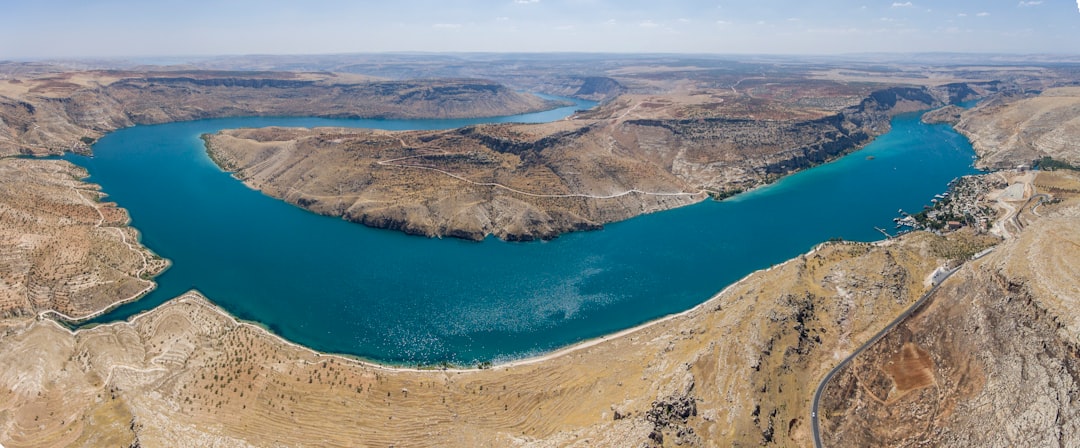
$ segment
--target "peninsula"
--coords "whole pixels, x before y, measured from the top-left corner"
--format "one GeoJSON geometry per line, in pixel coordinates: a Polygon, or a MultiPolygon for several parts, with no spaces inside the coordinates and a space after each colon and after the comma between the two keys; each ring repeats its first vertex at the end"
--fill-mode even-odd
{"type": "Polygon", "coordinates": [[[933,87],[896,87],[870,91],[830,83],[810,84],[803,80],[771,83],[743,94],[734,89],[675,90],[666,94],[623,94],[566,120],[544,124],[490,124],[446,131],[395,132],[336,129],[249,129],[224,131],[204,137],[212,159],[252,187],[318,213],[337,216],[374,227],[396,229],[412,234],[480,240],[491,234],[506,240],[551,239],[564,232],[600,228],[603,224],[756,188],[790,173],[824,163],[858,149],[889,128],[889,119],[895,114],[931,108],[992,94],[997,88],[996,83],[956,83],[933,87]],[[824,104],[822,96],[843,100],[824,104]]]}
{"type": "MultiPolygon", "coordinates": [[[[885,131],[890,115],[986,96],[974,109],[946,111],[939,116],[970,136],[985,166],[1002,167],[955,209],[988,208],[992,222],[939,233],[921,231],[874,243],[830,241],[770,268],[753,273],[690,310],[538,357],[491,365],[396,368],[306,349],[228,314],[196,290],[129,320],[72,331],[57,317],[84,318],[141,296],[169,264],[142,244],[125,211],[85,178],[87,172],[64,160],[17,157],[77,150],[92,152],[91,143],[109,130],[141,123],[256,114],[410,117],[509,114],[553,107],[553,103],[502,86],[510,80],[376,80],[353,74],[221,71],[81,71],[41,64],[0,63],[0,379],[0,443],[4,446],[391,446],[811,446],[818,434],[826,446],[873,445],[1069,446],[1080,444],[1075,395],[1080,379],[1080,298],[1076,283],[1080,259],[1080,160],[1069,144],[1080,138],[1071,112],[1075,74],[1056,65],[1013,67],[856,66],[820,64],[700,68],[701,60],[643,64],[642,59],[566,64],[580,75],[539,77],[527,86],[603,100],[602,106],[555,123],[481,125],[443,131],[390,132],[317,128],[237,129],[206,136],[213,158],[253,187],[311,210],[416,233],[476,239],[491,234],[507,239],[542,238],[748,189],[853,150],[885,131]],[[851,354],[857,355],[824,386],[819,408],[813,408],[815,387],[833,367],[851,354]],[[923,304],[875,342],[870,339],[917,303],[923,304]],[[1044,159],[1050,169],[1033,171],[1017,164],[1044,159]],[[934,290],[937,273],[956,270],[934,290]]],[[[374,65],[385,71],[422,73],[431,67],[393,60],[374,65]]]]}

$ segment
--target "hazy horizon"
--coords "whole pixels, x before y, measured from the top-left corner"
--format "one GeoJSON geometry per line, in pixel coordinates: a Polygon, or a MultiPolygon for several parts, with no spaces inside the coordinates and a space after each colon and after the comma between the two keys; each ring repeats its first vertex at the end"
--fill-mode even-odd
{"type": "Polygon", "coordinates": [[[193,58],[226,55],[288,55],[370,53],[665,53],[696,54],[827,55],[895,53],[1076,54],[1080,49],[1080,33],[1073,32],[1080,21],[1080,5],[1071,1],[955,1],[947,5],[915,1],[863,1],[829,0],[814,4],[786,2],[761,3],[676,1],[666,2],[591,0],[492,0],[448,3],[430,0],[402,1],[391,5],[331,0],[312,7],[282,0],[211,2],[203,0],[158,3],[123,1],[78,2],[73,0],[56,0],[7,4],[9,22],[0,32],[0,59],[122,58],[171,57],[193,58]]]}

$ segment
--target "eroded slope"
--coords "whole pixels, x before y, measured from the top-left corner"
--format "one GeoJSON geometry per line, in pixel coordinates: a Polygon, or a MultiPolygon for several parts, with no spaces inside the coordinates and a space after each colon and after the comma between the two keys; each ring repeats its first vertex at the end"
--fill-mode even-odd
{"type": "Polygon", "coordinates": [[[73,317],[86,316],[116,302],[136,297],[153,286],[149,278],[163,269],[167,263],[138,244],[136,231],[126,225],[128,220],[126,211],[102,200],[103,196],[97,186],[80,181],[86,171],[63,161],[0,158],[0,295],[0,316],[7,317],[33,315],[46,310],[54,310],[73,317]]]}
{"type": "Polygon", "coordinates": [[[603,223],[620,220],[639,214],[687,204],[705,198],[704,192],[688,191],[684,182],[659,167],[616,151],[597,154],[595,149],[606,144],[602,135],[586,128],[563,130],[566,126],[558,123],[544,126],[520,125],[479,126],[451,132],[419,132],[397,133],[341,129],[268,129],[225,131],[206,137],[211,157],[254,188],[319,213],[338,216],[375,227],[397,229],[413,234],[457,237],[479,240],[490,234],[509,240],[550,239],[564,232],[597,228],[603,223]]]}
{"type": "Polygon", "coordinates": [[[1034,97],[1004,97],[982,104],[962,114],[955,128],[969,138],[980,157],[979,166],[990,168],[1012,168],[1022,164],[1028,165],[1034,160],[1047,156],[1073,164],[1080,164],[1080,147],[1075,137],[1080,134],[1080,87],[1062,87],[1049,89],[1034,97]]]}
{"type": "Polygon", "coordinates": [[[169,72],[91,71],[35,74],[0,80],[0,155],[85,150],[89,142],[112,130],[137,124],[149,124],[217,117],[263,115],[268,116],[296,116],[394,118],[456,118],[510,115],[553,108],[556,104],[531,95],[521,94],[490,81],[470,79],[383,81],[355,76],[324,73],[186,71],[169,72]]]}

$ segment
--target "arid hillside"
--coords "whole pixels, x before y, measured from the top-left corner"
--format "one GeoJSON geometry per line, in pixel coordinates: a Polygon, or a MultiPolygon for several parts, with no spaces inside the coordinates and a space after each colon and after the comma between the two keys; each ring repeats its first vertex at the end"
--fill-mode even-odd
{"type": "Polygon", "coordinates": [[[43,311],[54,310],[71,317],[83,317],[116,302],[135,297],[154,285],[148,278],[164,269],[166,262],[139,245],[137,231],[127,226],[128,217],[126,211],[102,200],[104,196],[95,185],[81,181],[86,171],[66,162],[7,158],[0,158],[0,287],[0,317],[33,316],[43,311]]]}
{"type": "Polygon", "coordinates": [[[549,239],[569,231],[599,228],[602,223],[620,220],[639,214],[689,204],[707,197],[704,192],[687,190],[687,184],[659,167],[616,150],[599,154],[595,150],[609,143],[601,133],[557,123],[550,125],[507,125],[471,127],[459,131],[396,133],[341,129],[264,129],[225,131],[205,138],[212,158],[253,187],[318,213],[338,216],[375,227],[397,229],[413,234],[480,240],[490,234],[509,240],[549,239]]]}
{"type": "Polygon", "coordinates": [[[709,196],[722,197],[767,183],[784,175],[829,161],[857,149],[889,129],[889,120],[894,114],[934,107],[986,92],[987,87],[959,84],[928,88],[891,88],[873,92],[855,105],[842,108],[804,105],[804,97],[777,99],[786,89],[774,85],[768,90],[777,98],[758,98],[724,91],[658,95],[625,95],[567,120],[546,124],[494,124],[447,131],[379,132],[338,129],[276,129],[223,131],[206,137],[211,157],[252,187],[307,209],[376,227],[398,229],[412,234],[457,237],[479,240],[490,234],[509,240],[548,239],[569,231],[599,228],[603,224],[699,201],[709,196]]]}
{"type": "MultiPolygon", "coordinates": [[[[876,244],[834,242],[747,277],[685,313],[539,357],[502,365],[460,369],[397,369],[318,352],[283,341],[257,325],[240,322],[194,291],[128,321],[72,331],[54,321],[55,315],[86,316],[142,294],[167,264],[141,245],[126,215],[66,161],[0,157],[0,445],[8,448],[54,446],[528,446],[532,447],[811,446],[811,398],[822,377],[927,292],[935,270],[999,241],[969,228],[940,235],[917,231],[876,244]]],[[[613,82],[581,78],[571,87],[599,97],[621,96],[573,119],[542,125],[488,125],[448,131],[398,133],[332,129],[233,130],[207,137],[213,157],[255,187],[322,213],[406,217],[417,232],[473,238],[490,232],[508,239],[538,238],[630,216],[751,187],[849,151],[886,129],[891,114],[972,98],[999,88],[996,83],[881,89],[858,80],[890,77],[893,70],[821,72],[830,79],[784,85],[754,74],[642,65],[610,69],[613,82]],[[706,80],[686,82],[689,71],[706,80]]],[[[1080,446],[1080,319],[1076,312],[1080,298],[1080,176],[1071,171],[987,174],[998,178],[972,202],[1002,211],[989,228],[1007,239],[986,257],[966,263],[938,289],[933,299],[834,378],[818,411],[826,446],[1080,446]]],[[[385,82],[330,74],[61,72],[45,66],[0,63],[0,92],[0,154],[78,149],[106,131],[135,123],[247,113],[408,113],[459,110],[438,98],[494,94],[490,107],[533,108],[535,98],[485,89],[486,81],[385,82]],[[375,105],[352,99],[350,85],[369,96],[380,85],[394,85],[375,105]],[[421,93],[439,88],[457,85],[433,98],[421,93]]],[[[1049,126],[1037,141],[1073,141],[1077,128],[1049,126]]],[[[938,85],[915,67],[900,75],[938,85]]],[[[1010,161],[1020,149],[1005,145],[997,156],[1010,161]]]]}
{"type": "Polygon", "coordinates": [[[1080,135],[1080,87],[1049,88],[1036,96],[1005,96],[989,101],[963,113],[955,127],[972,141],[973,146],[980,157],[979,166],[987,168],[1012,168],[1021,164],[1029,164],[1034,160],[1049,157],[1075,165],[1080,165],[1080,146],[1075,136],[1080,135]]]}
{"type": "MultiPolygon", "coordinates": [[[[805,445],[809,439],[807,416],[813,383],[836,357],[855,347],[924,290],[924,280],[938,262],[930,249],[936,237],[915,235],[887,245],[833,244],[752,276],[687,314],[542,359],[479,370],[394,370],[321,354],[284,343],[256,326],[238,323],[195,294],[177,299],[135,320],[71,333],[51,321],[14,316],[0,322],[0,442],[9,448],[27,446],[173,445],[183,443],[226,446],[269,445],[309,446],[398,445],[421,446],[672,446],[716,446],[772,444],[805,445]]],[[[40,232],[68,239],[55,227],[40,232]]]]}
{"type": "Polygon", "coordinates": [[[925,278],[941,260],[933,253],[941,238],[919,234],[886,245],[832,244],[747,279],[686,314],[542,359],[481,370],[393,370],[317,353],[285,343],[260,328],[239,323],[196,294],[175,300],[131,322],[71,332],[36,314],[51,309],[80,315],[129,298],[139,290],[148,254],[135,241],[121,211],[93,201],[94,188],[77,180],[80,170],[58,160],[2,159],[7,190],[24,194],[0,196],[7,231],[0,280],[5,287],[5,312],[0,322],[0,442],[5,446],[93,446],[138,443],[153,446],[187,443],[233,446],[282,444],[287,445],[547,445],[614,446],[684,443],[719,446],[766,443],[805,444],[808,439],[806,419],[813,378],[821,375],[832,359],[856,346],[923,291],[925,278]],[[41,292],[80,290],[63,300],[41,292]]]}
{"type": "MultiPolygon", "coordinates": [[[[268,445],[387,445],[654,446],[809,445],[809,401],[817,378],[925,291],[928,274],[959,244],[971,249],[962,233],[945,238],[917,232],[882,245],[833,244],[751,276],[689,313],[540,359],[482,370],[400,370],[373,366],[288,345],[255,326],[239,323],[196,295],[187,295],[132,321],[71,333],[48,320],[10,314],[0,322],[0,442],[7,446],[95,446],[106,444],[170,445],[180,441],[227,446],[268,445]]],[[[1019,235],[946,281],[934,301],[864,355],[831,386],[821,411],[828,446],[936,443],[987,446],[1069,444],[1073,434],[1079,323],[1073,315],[1080,222],[1080,180],[1070,173],[1042,174],[1034,182],[1041,191],[1052,191],[1060,202],[1023,207],[1019,235]]],[[[78,236],[64,230],[64,222],[37,225],[37,234],[65,243],[78,236]]],[[[62,161],[28,161],[55,169],[71,169],[62,161]]],[[[36,263],[57,267],[55,251],[36,263]]],[[[14,284],[11,268],[1,270],[5,284],[14,284]]],[[[54,201],[72,197],[69,190],[49,197],[54,201]]],[[[18,254],[28,249],[17,245],[6,250],[18,254]]]]}
{"type": "Polygon", "coordinates": [[[1032,201],[1022,213],[1024,229],[1016,238],[1001,245],[990,255],[973,263],[948,280],[929,303],[857,358],[829,384],[819,412],[826,446],[1075,446],[1080,443],[1080,391],[1080,320],[1075,311],[1080,303],[1078,286],[1080,255],[1080,178],[1073,172],[1040,173],[1035,185],[1065,202],[1039,205],[1032,201]]]}
{"type": "Polygon", "coordinates": [[[107,132],[129,126],[206,118],[249,115],[392,118],[457,118],[508,115],[553,108],[556,104],[531,95],[518,93],[494,82],[472,79],[400,81],[374,80],[357,76],[322,73],[262,72],[162,72],[89,71],[85,72],[35,73],[0,80],[0,156],[22,153],[53,153],[88,149],[88,144],[107,132]]]}

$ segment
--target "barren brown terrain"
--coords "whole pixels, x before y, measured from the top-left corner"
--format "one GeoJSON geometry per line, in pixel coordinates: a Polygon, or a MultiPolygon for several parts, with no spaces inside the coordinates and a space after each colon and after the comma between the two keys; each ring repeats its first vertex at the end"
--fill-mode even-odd
{"type": "Polygon", "coordinates": [[[986,94],[988,85],[951,84],[932,88],[889,88],[850,98],[857,90],[821,82],[817,85],[746,82],[747,94],[737,90],[679,91],[661,95],[626,94],[566,120],[545,124],[491,124],[446,131],[382,132],[335,129],[276,129],[223,131],[205,138],[212,158],[250,186],[310,210],[373,226],[429,236],[448,236],[479,240],[490,234],[509,240],[548,239],[569,231],[599,228],[603,224],[699,201],[709,196],[722,197],[768,183],[786,174],[831,160],[859,148],[889,129],[889,118],[898,113],[919,110],[986,94]],[[845,106],[817,101],[823,97],[843,98],[845,106]]]}
{"type": "MultiPolygon", "coordinates": [[[[923,292],[923,278],[944,259],[950,239],[917,232],[884,245],[833,244],[751,276],[688,313],[540,359],[480,370],[423,370],[389,369],[310,351],[287,343],[254,326],[238,322],[193,293],[131,321],[71,333],[50,321],[24,316],[5,317],[0,342],[0,442],[9,447],[120,444],[170,445],[178,442],[232,446],[263,445],[423,445],[623,446],[640,444],[710,446],[810,443],[806,417],[814,379],[923,292]]],[[[964,334],[1011,332],[982,345],[963,341],[947,357],[917,334],[940,334],[926,317],[949,303],[939,298],[884,341],[898,344],[878,361],[860,361],[867,384],[835,398],[847,404],[871,385],[875,405],[913,410],[916,419],[929,414],[904,403],[922,398],[946,400],[928,413],[941,419],[913,425],[938,434],[974,426],[970,420],[952,421],[979,411],[978,418],[1017,421],[1006,409],[1031,414],[1011,439],[942,438],[946,441],[1044,441],[1041,435],[1065,437],[1072,432],[1051,416],[1056,397],[1068,397],[1076,351],[1068,351],[1080,326],[1067,312],[1076,285],[1060,279],[1074,279],[1078,202],[1075,195],[1031,211],[1021,236],[951,278],[939,294],[962,301],[943,318],[947,343],[964,334]],[[988,372],[1038,376],[1044,380],[987,384],[988,372]],[[1040,350],[1002,350],[1010,344],[1041,344],[1058,340],[1040,350]],[[969,307],[985,295],[998,301],[973,314],[969,307]],[[1010,387],[1051,400],[1022,400],[1010,387]],[[980,408],[979,392],[998,401],[980,408]],[[1040,364],[1011,360],[1031,353],[1040,364]],[[980,319],[971,325],[955,325],[956,319],[980,319]],[[1045,396],[1046,387],[1066,394],[1045,396]]],[[[830,435],[840,444],[895,440],[880,431],[894,427],[902,436],[915,430],[901,423],[851,420],[829,400],[822,412],[830,435]]],[[[1066,173],[1041,174],[1035,183],[1078,192],[1080,181],[1066,173]]],[[[39,230],[59,238],[73,238],[58,224],[39,230]]],[[[67,167],[64,162],[14,160],[67,167]]]]}
{"type": "Polygon", "coordinates": [[[0,292],[0,317],[25,317],[52,310],[74,317],[83,317],[119,301],[133,299],[153,286],[151,277],[165,268],[168,263],[138,244],[137,231],[127,226],[128,217],[125,210],[103,200],[104,196],[95,185],[81,181],[86,171],[66,162],[7,158],[0,158],[0,292]]]}
{"type": "Polygon", "coordinates": [[[1080,249],[1080,181],[1075,172],[1039,173],[1036,185],[1052,186],[1056,198],[1064,201],[1023,210],[1024,230],[986,257],[970,264],[946,282],[929,303],[858,357],[830,382],[819,411],[827,446],[1073,446],[1080,443],[1078,392],[1080,388],[1080,321],[1075,312],[1080,295],[1077,284],[1080,249]]]}
{"type": "Polygon", "coordinates": [[[38,154],[88,150],[88,144],[109,131],[138,124],[149,124],[206,118],[250,115],[391,118],[458,118],[509,115],[553,108],[558,104],[531,95],[520,94],[494,82],[474,79],[420,80],[416,81],[376,80],[360,76],[323,73],[263,72],[156,71],[148,72],[109,71],[54,72],[43,69],[28,73],[4,74],[0,78],[0,156],[22,153],[38,154]]]}
{"type": "Polygon", "coordinates": [[[822,374],[829,362],[858,344],[923,291],[923,279],[940,261],[931,255],[927,236],[914,235],[887,245],[833,244],[752,276],[688,313],[541,359],[480,370],[423,370],[391,369],[318,353],[288,344],[256,326],[240,323],[194,293],[175,300],[130,322],[71,332],[48,320],[16,316],[4,319],[0,342],[0,440],[6,446],[95,446],[106,444],[174,445],[178,443],[227,446],[267,445],[554,446],[701,445],[807,444],[809,435],[806,419],[813,384],[805,380],[822,374]]]}
{"type": "Polygon", "coordinates": [[[973,146],[980,157],[979,166],[986,168],[1012,168],[1020,164],[1028,165],[1034,160],[1047,156],[1073,164],[1080,164],[1080,147],[1075,137],[1080,134],[1080,87],[1061,87],[1046,90],[1035,96],[1004,96],[981,104],[962,114],[955,127],[972,141],[973,146]]]}
{"type": "MultiPolygon", "coordinates": [[[[194,291],[129,321],[72,331],[54,322],[54,313],[83,317],[142,294],[166,264],[141,245],[126,216],[67,161],[4,158],[0,168],[0,446],[811,446],[810,401],[820,378],[926,292],[932,271],[996,242],[996,238],[967,229],[942,235],[917,232],[876,244],[830,243],[769,269],[754,273],[690,311],[541,357],[482,369],[396,369],[301,348],[227,314],[194,291]]],[[[820,70],[824,79],[788,84],[751,73],[641,65],[610,68],[611,81],[581,77],[560,87],[610,102],[570,120],[543,125],[486,125],[451,131],[398,133],[332,129],[232,130],[208,137],[214,157],[252,186],[323,213],[405,213],[416,233],[527,239],[601,224],[618,217],[678,206],[702,190],[720,196],[835,157],[886,129],[889,115],[988,93],[997,84],[883,89],[890,78],[931,86],[1003,72],[996,67],[923,74],[820,70]]],[[[1000,174],[1007,188],[985,197],[1004,211],[992,230],[1008,238],[988,256],[966,264],[918,311],[834,378],[819,409],[826,446],[1074,446],[1079,433],[1080,319],[1074,311],[1080,298],[1080,178],[1072,171],[1000,174]],[[1053,195],[1048,203],[1033,199],[1035,192],[1053,195]]],[[[432,92],[436,84],[397,84],[377,103],[350,102],[349,84],[365,89],[387,84],[352,75],[144,72],[64,72],[47,65],[1,64],[0,91],[0,146],[4,154],[79,149],[108,130],[137,123],[257,113],[369,114],[409,92],[432,92]]],[[[1022,125],[1042,142],[1072,118],[1052,99],[1045,125],[1022,125]]],[[[385,114],[461,110],[418,95],[418,100],[385,114]]],[[[485,110],[534,104],[498,89],[485,110]]],[[[446,81],[471,97],[495,83],[446,81]]],[[[1018,66],[1017,77],[1034,79],[1039,69],[1018,66]]],[[[1065,141],[1076,138],[1072,125],[1061,127],[1065,141]]],[[[1015,157],[1009,145],[998,154],[1003,161],[1015,157]]]]}
{"type": "Polygon", "coordinates": [[[408,233],[432,236],[448,236],[479,240],[490,234],[509,240],[550,239],[564,232],[597,228],[603,223],[625,219],[635,215],[692,203],[707,197],[704,192],[687,190],[684,182],[654,165],[613,153],[598,156],[587,149],[605,144],[600,134],[578,137],[579,130],[558,123],[544,126],[524,125],[479,126],[455,132],[420,132],[398,133],[341,129],[266,129],[227,131],[206,137],[211,157],[253,187],[322,214],[335,215],[376,227],[398,229],[408,233]],[[504,151],[490,149],[495,145],[505,145],[504,151]]]}

